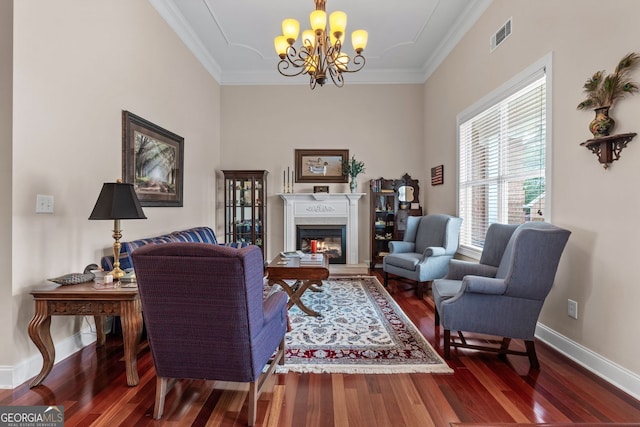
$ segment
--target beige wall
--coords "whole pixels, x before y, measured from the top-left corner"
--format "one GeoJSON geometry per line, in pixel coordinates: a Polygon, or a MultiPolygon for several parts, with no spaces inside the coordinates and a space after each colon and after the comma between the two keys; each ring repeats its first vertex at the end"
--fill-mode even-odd
{"type": "MultiPolygon", "coordinates": [[[[12,259],[13,281],[3,281],[3,291],[14,292],[13,322],[1,322],[2,337],[15,335],[15,360],[23,361],[32,355],[36,361],[39,354],[26,335],[27,325],[33,313],[33,303],[28,293],[33,287],[42,286],[45,278],[82,270],[86,264],[97,262],[111,247],[113,222],[87,221],[103,182],[113,181],[121,176],[122,159],[121,110],[128,110],[180,135],[185,139],[184,208],[145,208],[147,220],[122,222],[123,238],[128,240],[197,225],[215,225],[215,170],[220,168],[219,139],[220,121],[219,86],[146,0],[116,0],[106,1],[60,0],[49,2],[21,0],[14,3],[13,162],[13,219],[12,259]],[[55,196],[55,213],[51,215],[34,214],[36,193],[55,196]]],[[[56,342],[78,330],[81,321],[54,317],[52,331],[56,342]]]]}
{"type": "MultiPolygon", "coordinates": [[[[640,292],[633,267],[640,230],[630,225],[640,202],[635,187],[639,177],[640,147],[633,141],[606,172],[580,143],[590,136],[586,128],[592,114],[574,109],[582,98],[581,85],[590,74],[599,69],[611,71],[623,53],[638,50],[636,28],[640,5],[636,0],[617,0],[607,3],[608,14],[598,13],[601,3],[594,0],[496,0],[425,85],[347,85],[340,90],[329,86],[312,91],[306,86],[219,87],[145,0],[114,0],[101,2],[20,0],[0,3],[0,127],[1,195],[11,202],[0,206],[0,237],[11,244],[0,250],[0,266],[12,278],[1,287],[2,339],[16,344],[0,349],[0,366],[42,362],[25,332],[34,307],[27,292],[48,277],[81,269],[110,249],[112,223],[87,220],[102,183],[121,176],[121,110],[126,109],[185,137],[185,206],[181,208],[146,208],[148,221],[123,221],[125,240],[201,224],[214,226],[222,234],[222,211],[216,211],[216,198],[221,199],[221,188],[216,188],[216,173],[221,169],[269,169],[269,256],[282,247],[282,203],[276,193],[281,192],[282,171],[293,164],[294,148],[346,148],[366,163],[367,172],[358,178],[360,191],[367,192],[369,178],[399,177],[406,172],[421,180],[421,200],[428,212],[455,213],[456,167],[455,119],[458,113],[547,54],[553,52],[553,120],[550,125],[553,141],[552,221],[573,231],[559,270],[556,285],[546,303],[541,320],[547,326],[640,376],[639,345],[633,338],[640,292]],[[513,35],[491,55],[488,51],[488,36],[513,16],[513,35]],[[34,213],[36,193],[55,196],[55,214],[39,216],[34,213]],[[428,169],[439,164],[445,164],[445,185],[430,187],[428,169]],[[566,298],[579,301],[579,320],[566,316],[566,298]]],[[[623,100],[613,110],[618,132],[637,131],[640,95],[623,100]]],[[[361,201],[360,260],[368,259],[368,196],[361,201]]],[[[78,331],[80,322],[54,318],[53,330],[56,343],[78,331]]],[[[331,184],[331,192],[348,192],[347,184],[331,184]]],[[[311,185],[296,185],[296,191],[311,191],[311,185]]]]}
{"type": "MultiPolygon", "coordinates": [[[[560,265],[555,286],[543,309],[541,323],[640,376],[640,345],[634,337],[636,325],[640,322],[637,305],[640,297],[636,268],[640,228],[633,225],[640,203],[637,185],[640,179],[640,147],[635,140],[623,151],[621,159],[604,171],[595,156],[578,144],[592,136],[586,128],[594,113],[575,110],[576,106],[583,98],[581,91],[584,81],[594,72],[601,69],[611,72],[623,54],[639,50],[637,17],[640,12],[640,3],[634,0],[618,0],[607,2],[606,13],[601,13],[602,3],[595,0],[556,1],[552,0],[496,0],[445,61],[425,84],[425,127],[434,133],[426,141],[425,159],[437,159],[445,165],[445,181],[452,184],[439,187],[427,187],[427,204],[439,210],[455,212],[455,122],[457,114],[550,52],[553,56],[553,122],[549,128],[553,138],[552,207],[551,221],[571,230],[572,234],[560,265]],[[513,17],[513,34],[497,50],[489,54],[488,39],[509,17],[513,17]],[[571,319],[566,315],[568,297],[579,302],[579,320],[571,319]]],[[[616,133],[637,132],[640,109],[640,95],[624,99],[611,110],[617,122],[616,133]]],[[[636,80],[640,80],[640,71],[635,71],[636,80]]]]}
{"type": "MultiPolygon", "coordinates": [[[[6,243],[11,241],[11,222],[12,166],[12,115],[13,35],[13,1],[0,1],[0,199],[4,202],[0,203],[0,241],[5,243],[0,246],[0,271],[3,271],[6,285],[0,287],[0,325],[12,325],[12,294],[10,285],[12,276],[11,263],[11,245],[6,243]]],[[[0,351],[0,366],[12,366],[14,361],[12,347],[8,345],[2,345],[0,351]]],[[[9,342],[13,342],[13,328],[9,328],[1,335],[9,342]]]]}
{"type": "MultiPolygon", "coordinates": [[[[283,201],[275,194],[283,192],[283,170],[294,165],[294,150],[314,148],[323,149],[348,149],[349,153],[365,163],[366,171],[357,178],[359,192],[368,193],[370,178],[399,178],[406,173],[419,180],[424,188],[432,161],[424,163],[422,116],[423,106],[422,85],[345,85],[342,89],[327,85],[311,91],[308,86],[222,86],[222,118],[221,155],[225,169],[267,169],[270,173],[268,183],[268,241],[267,256],[271,257],[283,249],[283,201]]],[[[360,200],[359,258],[361,263],[369,259],[369,201],[368,194],[360,200]]],[[[349,192],[348,183],[330,184],[330,193],[349,192]]],[[[313,184],[295,184],[295,192],[312,192],[313,184]]],[[[221,208],[217,212],[218,230],[223,231],[224,215],[221,208]]]]}

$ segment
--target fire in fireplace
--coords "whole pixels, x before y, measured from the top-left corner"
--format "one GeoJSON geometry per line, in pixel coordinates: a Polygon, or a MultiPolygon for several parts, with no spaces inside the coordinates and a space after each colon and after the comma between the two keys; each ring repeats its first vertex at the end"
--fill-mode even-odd
{"type": "Polygon", "coordinates": [[[346,225],[296,225],[297,247],[303,252],[310,252],[310,240],[318,240],[318,252],[327,255],[331,264],[346,264],[346,225]]]}

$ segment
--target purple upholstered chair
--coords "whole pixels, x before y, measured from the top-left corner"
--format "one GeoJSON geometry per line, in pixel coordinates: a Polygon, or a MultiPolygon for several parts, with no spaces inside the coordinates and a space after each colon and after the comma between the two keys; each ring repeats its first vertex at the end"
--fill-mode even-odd
{"type": "Polygon", "coordinates": [[[201,243],[186,243],[182,242],[143,246],[132,253],[136,273],[148,339],[155,366],[157,378],[154,418],[158,419],[162,416],[165,397],[176,379],[200,379],[250,383],[248,410],[248,425],[255,425],[257,401],[267,376],[274,372],[276,364],[284,364],[284,337],[287,326],[287,298],[285,292],[277,292],[263,300],[263,259],[261,249],[254,245],[239,249],[201,243]],[[262,375],[263,369],[271,359],[269,369],[262,375]]]}

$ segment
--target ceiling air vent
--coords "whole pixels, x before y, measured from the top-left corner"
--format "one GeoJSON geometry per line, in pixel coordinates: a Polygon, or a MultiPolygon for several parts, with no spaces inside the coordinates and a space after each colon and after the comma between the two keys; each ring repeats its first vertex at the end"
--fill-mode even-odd
{"type": "Polygon", "coordinates": [[[490,52],[492,52],[505,40],[511,35],[512,29],[512,18],[509,18],[507,22],[494,34],[491,36],[490,43],[490,52]]]}

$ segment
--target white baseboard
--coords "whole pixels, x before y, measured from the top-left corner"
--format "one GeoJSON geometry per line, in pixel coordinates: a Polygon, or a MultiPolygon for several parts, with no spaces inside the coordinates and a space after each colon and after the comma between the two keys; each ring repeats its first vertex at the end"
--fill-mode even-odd
{"type": "MultiPolygon", "coordinates": [[[[23,361],[13,366],[0,366],[0,389],[13,389],[34,377],[41,371],[43,364],[43,360],[41,355],[38,351],[36,354],[23,361]]],[[[86,346],[96,341],[96,333],[88,326],[77,333],[63,340],[55,345],[55,359],[54,364],[70,356],[86,346]]]]}
{"type": "Polygon", "coordinates": [[[598,376],[640,401],[640,376],[637,374],[609,360],[576,342],[564,336],[538,322],[536,330],[536,338],[543,342],[598,376]]]}

